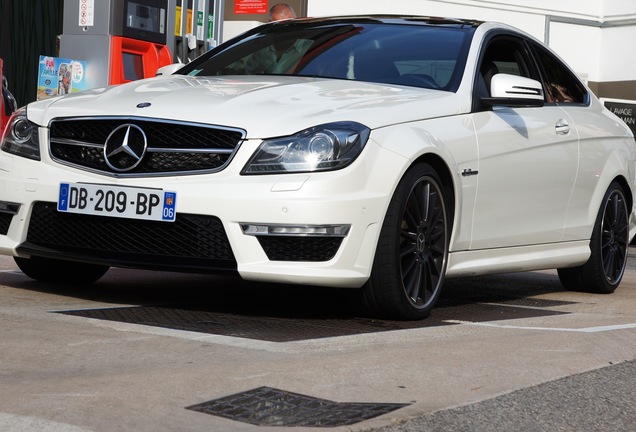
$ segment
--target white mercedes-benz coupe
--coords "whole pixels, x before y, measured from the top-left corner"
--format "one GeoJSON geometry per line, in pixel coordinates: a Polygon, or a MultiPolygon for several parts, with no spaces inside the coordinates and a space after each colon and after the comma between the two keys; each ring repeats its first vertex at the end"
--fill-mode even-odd
{"type": "Polygon", "coordinates": [[[177,70],[152,78],[35,102],[14,113],[2,139],[0,155],[0,253],[13,256],[20,269],[34,280],[63,283],[91,283],[103,276],[110,266],[209,273],[231,272],[247,280],[325,286],[357,288],[362,302],[376,315],[399,319],[420,319],[430,314],[447,277],[556,268],[566,289],[606,293],[615,291],[625,271],[629,243],[636,231],[634,212],[636,149],[630,129],[606,109],[563,61],[535,38],[504,24],[430,17],[369,16],[290,20],[262,25],[219,46],[177,70]]]}

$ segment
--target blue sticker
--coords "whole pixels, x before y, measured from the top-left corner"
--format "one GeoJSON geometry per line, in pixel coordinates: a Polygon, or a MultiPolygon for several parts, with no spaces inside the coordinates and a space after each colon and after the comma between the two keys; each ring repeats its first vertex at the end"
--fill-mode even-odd
{"type": "Polygon", "coordinates": [[[174,221],[176,214],[176,192],[164,192],[164,206],[163,210],[162,219],[165,220],[174,221]]]}
{"type": "Polygon", "coordinates": [[[66,211],[68,210],[69,198],[69,184],[65,183],[61,183],[60,186],[58,202],[58,211],[66,211]]]}

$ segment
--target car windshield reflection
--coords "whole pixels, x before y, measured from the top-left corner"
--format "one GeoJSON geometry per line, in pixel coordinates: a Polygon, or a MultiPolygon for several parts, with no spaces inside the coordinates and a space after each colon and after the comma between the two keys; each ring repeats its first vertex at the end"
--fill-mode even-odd
{"type": "Polygon", "coordinates": [[[465,63],[464,48],[472,33],[466,28],[456,27],[409,25],[384,26],[372,23],[319,26],[296,24],[293,30],[280,25],[263,26],[262,30],[253,32],[216,51],[205,59],[197,61],[180,72],[193,76],[271,75],[289,75],[353,80],[455,91],[461,70],[465,63]]]}

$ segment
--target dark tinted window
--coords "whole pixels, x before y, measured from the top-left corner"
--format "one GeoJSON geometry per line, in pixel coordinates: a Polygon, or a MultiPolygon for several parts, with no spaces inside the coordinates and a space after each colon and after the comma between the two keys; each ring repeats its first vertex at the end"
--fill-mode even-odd
{"type": "Polygon", "coordinates": [[[527,61],[521,41],[514,40],[509,38],[499,38],[491,41],[488,45],[484,56],[483,63],[491,62],[497,69],[497,73],[504,73],[508,74],[528,77],[530,76],[527,61]]]}
{"type": "Polygon", "coordinates": [[[544,74],[546,101],[549,103],[587,103],[587,90],[576,76],[555,56],[550,52],[537,44],[532,45],[544,74]]]}
{"type": "Polygon", "coordinates": [[[472,33],[466,28],[448,26],[364,23],[354,24],[311,25],[267,25],[256,31],[217,50],[207,59],[188,66],[181,73],[198,76],[241,75],[290,75],[334,78],[454,90],[465,63],[466,45],[472,33]]]}
{"type": "Polygon", "coordinates": [[[473,111],[491,110],[491,107],[482,103],[482,98],[486,98],[491,96],[491,82],[494,75],[502,73],[538,79],[538,72],[532,66],[531,57],[522,39],[508,35],[496,35],[486,40],[476,73],[473,103],[472,107],[473,111]]]}
{"type": "Polygon", "coordinates": [[[483,97],[490,95],[490,84],[492,77],[496,74],[502,73],[526,77],[534,79],[539,79],[536,69],[532,67],[531,57],[522,39],[509,36],[496,36],[488,41],[483,55],[481,59],[477,79],[478,94],[483,97]]]}

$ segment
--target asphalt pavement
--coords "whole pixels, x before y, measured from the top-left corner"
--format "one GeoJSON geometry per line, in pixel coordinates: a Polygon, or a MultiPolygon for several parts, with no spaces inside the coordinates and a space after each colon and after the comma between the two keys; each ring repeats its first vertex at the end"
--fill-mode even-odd
{"type": "MultiPolygon", "coordinates": [[[[520,390],[514,391],[476,403],[445,409],[408,419],[395,420],[393,424],[377,428],[365,429],[364,432],[509,432],[513,431],[534,432],[611,432],[636,432],[636,360],[630,360],[601,367],[592,371],[573,375],[520,390]]],[[[636,268],[636,261],[632,247],[627,272],[632,273],[636,268]]],[[[634,289],[630,284],[629,288],[624,286],[620,289],[634,289]]]]}
{"type": "Polygon", "coordinates": [[[182,432],[363,431],[385,432],[610,431],[636,431],[636,259],[632,248],[624,281],[613,295],[600,295],[564,291],[554,271],[523,273],[448,280],[439,303],[430,318],[419,322],[391,322],[359,316],[349,306],[344,292],[296,286],[273,286],[207,276],[114,269],[90,288],[35,283],[20,272],[10,258],[0,256],[0,432],[182,432]]]}
{"type": "Polygon", "coordinates": [[[633,432],[636,428],[636,361],[630,361],[615,365],[608,366],[589,372],[575,375],[506,394],[466,406],[447,409],[408,420],[400,420],[386,427],[367,429],[368,432],[447,432],[451,431],[474,432],[509,432],[513,431],[534,432],[555,432],[559,431],[576,432],[633,432]]]}

